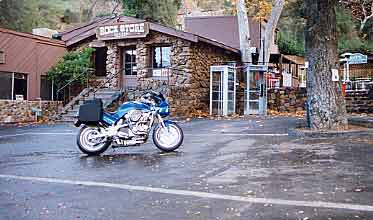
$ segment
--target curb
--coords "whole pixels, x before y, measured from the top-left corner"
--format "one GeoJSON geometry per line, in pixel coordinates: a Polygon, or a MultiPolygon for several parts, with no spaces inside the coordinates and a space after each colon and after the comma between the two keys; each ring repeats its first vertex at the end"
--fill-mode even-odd
{"type": "Polygon", "coordinates": [[[359,126],[370,128],[373,128],[373,120],[365,118],[349,118],[348,121],[349,124],[359,126]]]}
{"type": "Polygon", "coordinates": [[[312,138],[326,138],[345,137],[343,138],[350,137],[362,136],[369,137],[373,137],[373,129],[369,129],[356,131],[318,131],[304,130],[300,130],[296,128],[295,129],[293,128],[294,129],[289,129],[288,133],[290,137],[312,138]]]}

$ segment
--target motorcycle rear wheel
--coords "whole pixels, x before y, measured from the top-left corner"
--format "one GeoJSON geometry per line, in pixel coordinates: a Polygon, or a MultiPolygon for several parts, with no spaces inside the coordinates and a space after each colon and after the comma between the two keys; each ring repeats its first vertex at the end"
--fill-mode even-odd
{"type": "Polygon", "coordinates": [[[153,131],[153,141],[156,146],[156,147],[165,152],[170,152],[174,151],[180,147],[183,142],[184,136],[182,129],[175,123],[171,123],[165,128],[164,128],[159,124],[153,131]]]}
{"type": "Polygon", "coordinates": [[[83,126],[80,130],[77,137],[77,144],[81,152],[90,156],[96,156],[101,154],[107,150],[111,143],[110,142],[106,142],[100,143],[99,140],[94,139],[92,136],[99,134],[99,130],[96,128],[85,126],[83,126]]]}

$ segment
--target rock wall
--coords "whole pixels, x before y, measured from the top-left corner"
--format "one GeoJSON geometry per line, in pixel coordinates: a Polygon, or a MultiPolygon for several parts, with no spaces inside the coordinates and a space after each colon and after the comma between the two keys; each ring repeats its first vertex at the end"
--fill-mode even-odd
{"type": "MultiPolygon", "coordinates": [[[[296,88],[292,89],[289,88],[285,89],[272,89],[268,91],[268,108],[270,111],[281,112],[281,113],[286,112],[291,113],[300,112],[305,110],[305,106],[304,104],[307,100],[307,94],[305,88],[296,88]]],[[[368,91],[354,91],[350,92],[346,92],[346,102],[347,113],[373,113],[373,97],[369,97],[368,91]]]]}
{"type": "Polygon", "coordinates": [[[305,103],[307,100],[307,94],[306,89],[302,88],[288,88],[284,89],[270,89],[268,92],[268,110],[273,111],[284,113],[286,112],[290,113],[294,113],[304,111],[305,107],[305,103]]]}
{"type": "Polygon", "coordinates": [[[346,95],[346,107],[348,112],[351,113],[373,113],[373,97],[369,97],[368,91],[355,91],[351,92],[347,92],[346,95]]]}
{"type": "Polygon", "coordinates": [[[191,59],[192,63],[191,72],[191,79],[190,84],[186,84],[187,88],[189,88],[189,92],[190,96],[185,101],[186,108],[186,112],[190,111],[192,113],[196,112],[209,113],[210,95],[210,67],[213,65],[218,65],[222,63],[230,61],[234,61],[238,62],[240,60],[240,56],[236,54],[230,53],[218,47],[215,47],[205,43],[200,43],[192,45],[192,54],[191,59]],[[192,104],[190,109],[188,103],[192,104]]]}
{"type": "MultiPolygon", "coordinates": [[[[33,114],[33,109],[40,109],[40,101],[14,101],[0,100],[0,124],[19,123],[36,122],[36,118],[34,112],[33,114]]],[[[51,116],[55,116],[57,102],[49,101],[41,101],[42,116],[38,118],[38,122],[47,122],[51,120],[51,116]]],[[[58,101],[59,108],[62,108],[62,103],[58,101]]]]}
{"type": "Polygon", "coordinates": [[[107,73],[106,78],[110,80],[106,80],[106,85],[105,83],[104,87],[109,88],[119,88],[120,76],[121,74],[119,73],[121,69],[120,68],[121,62],[120,57],[121,59],[120,51],[117,44],[114,42],[110,42],[106,44],[108,48],[107,53],[107,59],[106,63],[107,67],[107,73]]]}

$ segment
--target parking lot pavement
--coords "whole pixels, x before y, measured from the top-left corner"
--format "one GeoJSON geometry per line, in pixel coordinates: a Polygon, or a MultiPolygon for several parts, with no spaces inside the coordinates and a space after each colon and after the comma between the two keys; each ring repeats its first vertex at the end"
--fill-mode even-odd
{"type": "Polygon", "coordinates": [[[237,120],[195,120],[188,122],[179,122],[185,133],[184,145],[175,153],[160,153],[151,142],[140,147],[109,150],[101,157],[85,157],[76,148],[76,134],[79,129],[63,124],[0,129],[0,219],[255,219],[373,219],[373,184],[372,169],[373,140],[361,136],[333,139],[297,139],[287,136],[288,129],[303,123],[300,119],[279,117],[265,119],[258,117],[237,120]]]}

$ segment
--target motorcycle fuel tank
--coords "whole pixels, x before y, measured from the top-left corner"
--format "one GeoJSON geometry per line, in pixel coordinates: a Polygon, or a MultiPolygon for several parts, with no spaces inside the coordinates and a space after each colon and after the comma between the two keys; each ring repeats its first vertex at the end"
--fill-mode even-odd
{"type": "Polygon", "coordinates": [[[119,107],[115,113],[111,113],[104,112],[103,119],[106,123],[110,124],[110,125],[116,122],[131,110],[135,110],[150,111],[150,106],[144,103],[134,101],[132,102],[128,102],[124,103],[119,107]]]}

